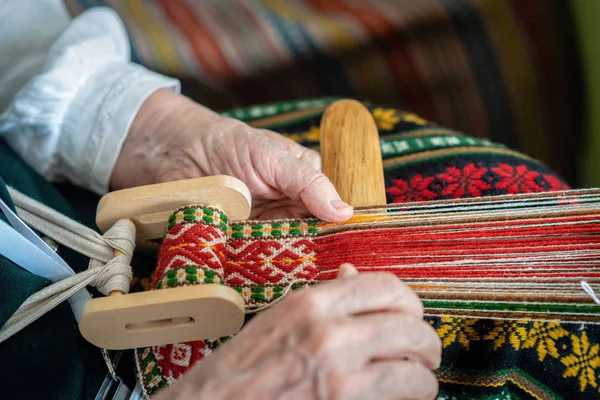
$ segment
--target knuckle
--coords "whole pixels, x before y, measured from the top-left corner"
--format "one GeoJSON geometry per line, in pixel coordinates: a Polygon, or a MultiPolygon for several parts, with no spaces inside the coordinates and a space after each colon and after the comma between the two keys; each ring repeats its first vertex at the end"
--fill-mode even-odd
{"type": "Polygon", "coordinates": [[[430,371],[428,371],[424,388],[424,392],[423,399],[431,400],[436,399],[439,391],[439,383],[434,373],[430,371]]]}
{"type": "Polygon", "coordinates": [[[376,273],[365,274],[361,275],[370,280],[372,284],[377,285],[378,289],[395,290],[405,290],[403,283],[393,274],[389,272],[374,272],[376,273]]]}
{"type": "Polygon", "coordinates": [[[442,343],[440,337],[428,322],[411,314],[405,314],[399,322],[406,332],[404,335],[406,341],[406,345],[415,352],[423,357],[432,368],[437,369],[441,361],[442,347],[442,343]]]}
{"type": "Polygon", "coordinates": [[[328,324],[319,324],[312,328],[309,338],[309,348],[318,359],[324,364],[329,365],[329,363],[334,361],[335,355],[331,351],[336,341],[337,334],[335,326],[328,324]]]}
{"type": "Polygon", "coordinates": [[[309,186],[311,185],[315,186],[319,186],[323,184],[329,184],[329,180],[322,172],[318,171],[312,175],[312,178],[309,184],[309,186]]]}
{"type": "Polygon", "coordinates": [[[383,292],[391,292],[396,293],[399,297],[407,296],[411,296],[415,294],[410,287],[405,283],[400,280],[397,276],[389,272],[378,272],[374,273],[368,274],[363,274],[364,277],[370,275],[368,279],[372,279],[371,283],[377,287],[377,289],[383,292]]]}
{"type": "Polygon", "coordinates": [[[423,350],[424,346],[430,339],[429,333],[429,329],[427,325],[424,321],[417,317],[411,314],[404,314],[403,317],[404,322],[402,322],[407,329],[406,337],[408,340],[410,347],[416,349],[423,350]]]}
{"type": "Polygon", "coordinates": [[[301,189],[298,193],[298,198],[302,199],[305,196],[309,195],[313,196],[328,192],[333,186],[327,177],[308,163],[296,161],[294,162],[295,166],[295,174],[299,188],[301,189]]]}
{"type": "Polygon", "coordinates": [[[319,153],[314,150],[306,148],[303,147],[301,150],[300,157],[310,163],[320,171],[321,169],[321,157],[319,153]]]}
{"type": "Polygon", "coordinates": [[[343,379],[336,374],[330,374],[327,378],[327,399],[337,400],[341,400],[347,397],[346,394],[346,390],[347,385],[345,385],[343,379]]]}
{"type": "Polygon", "coordinates": [[[415,321],[419,322],[421,333],[424,339],[428,341],[433,345],[437,346],[441,346],[441,342],[441,340],[434,327],[430,323],[429,321],[424,318],[415,318],[415,321]]]}
{"type": "Polygon", "coordinates": [[[405,283],[397,279],[398,288],[396,293],[398,293],[399,299],[402,299],[405,304],[406,309],[410,311],[414,315],[420,319],[424,318],[424,306],[421,300],[417,294],[405,283]]]}
{"type": "Polygon", "coordinates": [[[265,136],[260,134],[256,134],[247,124],[241,121],[233,119],[225,121],[221,123],[221,130],[224,135],[232,136],[234,140],[243,142],[248,144],[259,143],[263,143],[269,140],[265,136]]]}
{"type": "Polygon", "coordinates": [[[423,303],[415,292],[407,284],[403,282],[394,274],[387,272],[370,272],[357,275],[354,279],[360,281],[360,285],[369,288],[369,293],[386,298],[390,303],[402,304],[402,309],[412,314],[422,318],[424,315],[424,310],[423,303]]]}
{"type": "Polygon", "coordinates": [[[238,132],[247,131],[249,127],[247,124],[237,119],[231,118],[225,118],[221,120],[223,124],[227,126],[231,131],[238,132]]]}
{"type": "Polygon", "coordinates": [[[409,382],[411,382],[410,386],[411,398],[424,399],[435,399],[438,392],[438,382],[435,374],[420,363],[412,363],[410,368],[406,372],[404,378],[409,382]]]}
{"type": "Polygon", "coordinates": [[[295,293],[288,298],[288,307],[292,308],[294,312],[305,318],[313,318],[318,316],[319,310],[319,303],[318,296],[314,291],[309,288],[305,288],[295,293]]]}
{"type": "Polygon", "coordinates": [[[436,365],[436,369],[438,368],[441,362],[443,348],[442,341],[440,337],[435,330],[431,325],[427,324],[429,329],[430,334],[430,339],[432,346],[432,351],[435,357],[436,365]]]}
{"type": "Polygon", "coordinates": [[[154,179],[157,183],[166,182],[189,178],[190,173],[193,173],[194,169],[192,158],[188,155],[181,151],[174,151],[169,154],[169,164],[159,166],[154,179]]]}

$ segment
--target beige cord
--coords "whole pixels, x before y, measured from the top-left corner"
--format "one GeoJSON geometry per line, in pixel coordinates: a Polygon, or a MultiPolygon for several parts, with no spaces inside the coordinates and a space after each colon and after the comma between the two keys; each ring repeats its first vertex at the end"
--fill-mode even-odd
{"type": "Polygon", "coordinates": [[[120,220],[110,229],[102,235],[9,187],[9,191],[20,217],[30,226],[59,243],[76,251],[90,258],[89,266],[87,270],[55,283],[33,294],[25,301],[0,330],[0,344],[51,310],[77,292],[89,285],[97,288],[102,293],[107,295],[113,291],[127,293],[133,276],[130,264],[135,246],[135,226],[130,220],[120,220]],[[115,250],[121,251],[122,255],[114,257],[115,250]]]}

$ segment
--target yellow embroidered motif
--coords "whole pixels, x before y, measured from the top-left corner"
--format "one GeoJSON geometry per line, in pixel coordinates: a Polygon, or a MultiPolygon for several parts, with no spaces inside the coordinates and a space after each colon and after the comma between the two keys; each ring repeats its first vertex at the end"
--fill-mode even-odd
{"type": "Polygon", "coordinates": [[[312,142],[317,143],[320,141],[320,126],[311,126],[308,132],[294,133],[282,133],[282,135],[298,143],[308,142],[312,142]]]}
{"type": "Polygon", "coordinates": [[[155,367],[155,363],[152,361],[147,364],[145,371],[146,369],[146,374],[150,374],[154,368],[155,367]]]}
{"type": "Polygon", "coordinates": [[[159,375],[153,375],[150,382],[149,383],[151,387],[154,387],[159,385],[160,381],[159,375]]]}
{"type": "Polygon", "coordinates": [[[406,113],[402,115],[402,120],[420,125],[426,125],[428,122],[424,119],[420,117],[415,114],[407,113],[406,113]]]}
{"type": "Polygon", "coordinates": [[[539,361],[543,361],[548,354],[555,358],[559,357],[558,351],[556,347],[556,340],[569,335],[565,328],[564,330],[559,322],[545,322],[535,321],[532,328],[531,328],[523,345],[523,349],[530,348],[536,348],[539,360],[539,361]]]}
{"type": "Polygon", "coordinates": [[[377,108],[372,111],[372,115],[374,120],[376,124],[379,129],[390,130],[402,119],[398,114],[396,110],[392,109],[387,109],[377,108]]]}
{"type": "Polygon", "coordinates": [[[494,327],[489,333],[485,335],[483,339],[493,341],[493,349],[496,350],[503,346],[506,343],[507,337],[509,342],[515,350],[519,350],[527,337],[527,321],[522,320],[514,322],[508,321],[496,320],[494,323],[494,327]]]}
{"type": "Polygon", "coordinates": [[[600,344],[590,345],[586,332],[584,330],[580,338],[575,335],[571,335],[573,353],[561,358],[561,362],[567,367],[562,377],[578,377],[580,385],[580,389],[583,393],[588,384],[594,388],[598,387],[596,380],[596,370],[600,365],[600,356],[598,355],[600,348],[600,344]]]}
{"type": "Polygon", "coordinates": [[[442,340],[443,348],[446,348],[457,341],[468,350],[470,345],[470,342],[480,340],[479,334],[475,331],[474,326],[477,321],[476,319],[467,319],[448,317],[440,317],[441,326],[437,330],[437,334],[442,340]]]}

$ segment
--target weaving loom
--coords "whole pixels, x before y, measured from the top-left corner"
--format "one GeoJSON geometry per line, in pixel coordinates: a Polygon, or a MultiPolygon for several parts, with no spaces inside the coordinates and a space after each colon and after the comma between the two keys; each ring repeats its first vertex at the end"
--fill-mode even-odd
{"type": "MultiPolygon", "coordinates": [[[[167,226],[150,286],[153,292],[173,293],[183,288],[232,288],[241,295],[236,298],[210,291],[210,296],[231,306],[225,318],[202,306],[211,320],[203,326],[195,316],[179,313],[170,321],[183,327],[194,327],[196,339],[175,344],[163,337],[136,349],[136,364],[145,391],[148,396],[178,379],[185,371],[208,355],[240,327],[244,316],[265,309],[292,291],[335,278],[341,262],[353,263],[360,271],[383,270],[393,272],[416,291],[424,302],[426,315],[441,337],[444,345],[444,363],[437,375],[442,385],[441,398],[461,398],[460,390],[444,391],[445,386],[470,386],[473,390],[463,393],[463,398],[509,398],[506,389],[491,396],[489,388],[508,388],[526,398],[559,398],[543,383],[515,367],[517,351],[532,350],[534,363],[555,360],[564,366],[563,378],[572,378],[584,399],[597,389],[595,374],[600,365],[598,338],[599,304],[591,287],[600,281],[598,250],[600,190],[561,190],[552,192],[382,205],[386,202],[383,180],[377,130],[358,108],[340,112],[340,102],[336,114],[332,105],[321,122],[324,169],[344,198],[357,208],[351,221],[335,224],[312,219],[272,221],[236,221],[229,209],[242,216],[249,211],[236,209],[215,194],[202,204],[192,201],[177,208],[163,224],[167,226]],[[221,324],[224,337],[216,338],[201,329],[221,324]],[[477,360],[466,358],[475,368],[461,368],[465,363],[464,351],[473,351],[477,360]],[[484,372],[496,363],[505,373],[492,375],[484,372]],[[503,354],[502,358],[486,360],[479,352],[485,350],[489,354],[503,354]],[[353,187],[347,183],[349,175],[367,184],[353,187]],[[569,343],[573,354],[562,356],[569,343]],[[364,139],[364,145],[349,144],[364,139]]],[[[151,232],[138,227],[138,237],[157,238],[157,222],[153,220],[151,232]]],[[[485,184],[477,183],[470,185],[484,191],[485,184]]],[[[553,177],[547,173],[543,178],[554,184],[553,177]]],[[[239,187],[238,199],[247,198],[239,187]]],[[[120,216],[113,212],[112,222],[120,216]]],[[[173,334],[181,338],[181,329],[173,334]]],[[[106,229],[107,221],[98,224],[106,229]]]]}

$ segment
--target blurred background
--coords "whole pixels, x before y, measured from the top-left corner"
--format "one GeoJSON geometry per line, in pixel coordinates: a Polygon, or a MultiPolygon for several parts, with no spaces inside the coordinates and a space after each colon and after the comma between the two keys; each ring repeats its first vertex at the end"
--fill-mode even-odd
{"type": "Polygon", "coordinates": [[[328,96],[349,97],[411,111],[426,119],[476,137],[485,138],[510,146],[548,164],[574,187],[600,186],[600,112],[600,32],[600,0],[65,0],[73,16],[93,6],[109,6],[121,15],[129,32],[134,60],[153,70],[182,79],[184,94],[217,111],[254,104],[328,96]]]}

